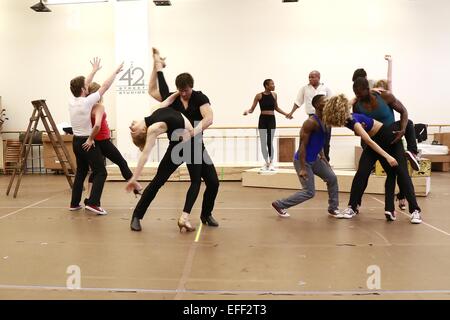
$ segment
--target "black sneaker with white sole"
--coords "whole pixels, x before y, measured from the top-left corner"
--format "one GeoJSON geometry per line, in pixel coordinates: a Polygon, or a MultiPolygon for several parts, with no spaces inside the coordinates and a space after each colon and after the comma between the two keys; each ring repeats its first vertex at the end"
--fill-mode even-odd
{"type": "Polygon", "coordinates": [[[420,170],[420,165],[418,159],[416,155],[409,151],[406,151],[405,154],[410,164],[413,169],[413,170],[418,171],[420,170]]]}
{"type": "Polygon", "coordinates": [[[330,208],[328,211],[329,216],[331,216],[335,218],[343,218],[343,216],[339,209],[331,210],[330,208]]]}
{"type": "Polygon", "coordinates": [[[285,218],[286,217],[290,217],[290,216],[286,209],[284,209],[278,206],[276,202],[272,202],[272,206],[277,212],[278,216],[285,218]]]}

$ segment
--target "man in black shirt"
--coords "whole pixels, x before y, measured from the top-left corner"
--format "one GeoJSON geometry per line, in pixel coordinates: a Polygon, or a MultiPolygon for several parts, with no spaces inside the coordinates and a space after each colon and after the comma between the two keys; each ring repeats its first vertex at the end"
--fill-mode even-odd
{"type": "MultiPolygon", "coordinates": [[[[193,77],[187,73],[178,74],[175,82],[180,95],[169,107],[174,109],[184,114],[192,124],[193,128],[191,132],[190,150],[182,147],[181,151],[190,151],[188,155],[184,154],[183,161],[180,161],[180,144],[176,141],[171,141],[167,150],[160,163],[156,176],[145,190],[133,214],[131,229],[137,231],[141,230],[140,221],[151,202],[161,186],[167,181],[172,173],[185,161],[191,178],[191,185],[187,193],[183,214],[189,213],[199,191],[202,177],[205,182],[206,188],[204,193],[201,214],[201,220],[203,224],[216,227],[220,224],[213,218],[212,213],[219,186],[219,182],[216,170],[212,161],[205,148],[201,133],[213,123],[213,112],[208,97],[201,92],[193,90],[193,77]]],[[[160,58],[158,52],[154,50],[155,64],[149,85],[149,94],[159,101],[166,99],[171,94],[161,70],[164,66],[164,61],[160,58]]]]}

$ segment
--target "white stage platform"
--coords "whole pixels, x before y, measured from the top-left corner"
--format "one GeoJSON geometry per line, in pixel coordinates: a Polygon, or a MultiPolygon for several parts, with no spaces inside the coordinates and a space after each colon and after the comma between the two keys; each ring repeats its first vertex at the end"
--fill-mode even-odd
{"type": "MultiPolygon", "coordinates": [[[[299,190],[301,187],[298,177],[294,169],[279,169],[276,174],[260,174],[259,169],[251,169],[243,172],[242,177],[242,185],[248,187],[263,187],[268,188],[291,189],[299,190]]],[[[339,189],[340,192],[350,192],[351,184],[356,171],[352,170],[334,170],[335,173],[338,179],[339,189]]],[[[431,183],[431,177],[413,177],[412,179],[417,197],[418,196],[427,196],[430,191],[431,183]]],[[[384,194],[384,185],[386,177],[384,176],[376,176],[372,174],[365,192],[375,194],[384,194]]],[[[315,176],[315,185],[317,191],[327,191],[326,184],[319,177],[315,176]]]]}
{"type": "MultiPolygon", "coordinates": [[[[277,163],[277,172],[269,174],[260,174],[259,168],[262,163],[237,163],[235,164],[215,164],[218,175],[220,181],[242,181],[242,185],[246,187],[259,187],[281,189],[290,189],[299,190],[301,186],[296,173],[293,167],[292,163],[277,163]]],[[[356,170],[334,170],[338,178],[339,188],[339,192],[349,192],[354,175],[356,170]]],[[[412,179],[417,196],[427,196],[430,191],[431,185],[431,177],[413,177],[412,179]]],[[[373,174],[370,178],[366,193],[379,194],[384,194],[384,190],[385,176],[376,176],[373,174]]],[[[189,174],[186,165],[182,164],[170,177],[169,181],[189,181],[189,174]]],[[[140,181],[148,181],[152,180],[156,173],[157,167],[159,163],[147,163],[143,171],[140,181]]],[[[107,181],[123,181],[119,168],[115,165],[109,165],[107,169],[108,174],[107,181]]],[[[320,178],[315,177],[316,190],[321,191],[326,191],[326,185],[320,178]]],[[[133,172],[136,163],[129,163],[130,168],[133,172]]]]}

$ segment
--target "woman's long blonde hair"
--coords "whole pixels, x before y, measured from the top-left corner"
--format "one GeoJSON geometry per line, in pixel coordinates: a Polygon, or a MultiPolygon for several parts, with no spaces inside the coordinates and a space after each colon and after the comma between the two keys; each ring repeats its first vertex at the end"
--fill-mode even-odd
{"type": "Polygon", "coordinates": [[[327,99],[327,100],[323,110],[322,118],[324,123],[329,126],[340,127],[344,126],[347,119],[351,116],[350,110],[350,106],[349,101],[344,94],[340,94],[327,99]]]}

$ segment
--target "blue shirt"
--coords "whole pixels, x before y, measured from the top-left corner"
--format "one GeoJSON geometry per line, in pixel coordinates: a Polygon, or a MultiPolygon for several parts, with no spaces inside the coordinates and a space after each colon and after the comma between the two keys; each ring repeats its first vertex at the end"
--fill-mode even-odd
{"type": "Polygon", "coordinates": [[[354,131],[354,125],[359,122],[366,132],[369,132],[372,128],[374,123],[373,119],[363,114],[354,113],[346,120],[345,127],[346,127],[354,131]]]}
{"type": "MultiPolygon", "coordinates": [[[[314,119],[318,122],[319,126],[319,130],[311,133],[308,143],[306,147],[306,162],[313,162],[317,160],[317,157],[321,150],[322,150],[325,143],[325,138],[327,134],[324,128],[322,123],[315,113],[313,115],[314,119]]],[[[299,160],[299,155],[298,150],[294,156],[294,160],[299,160]]]]}

